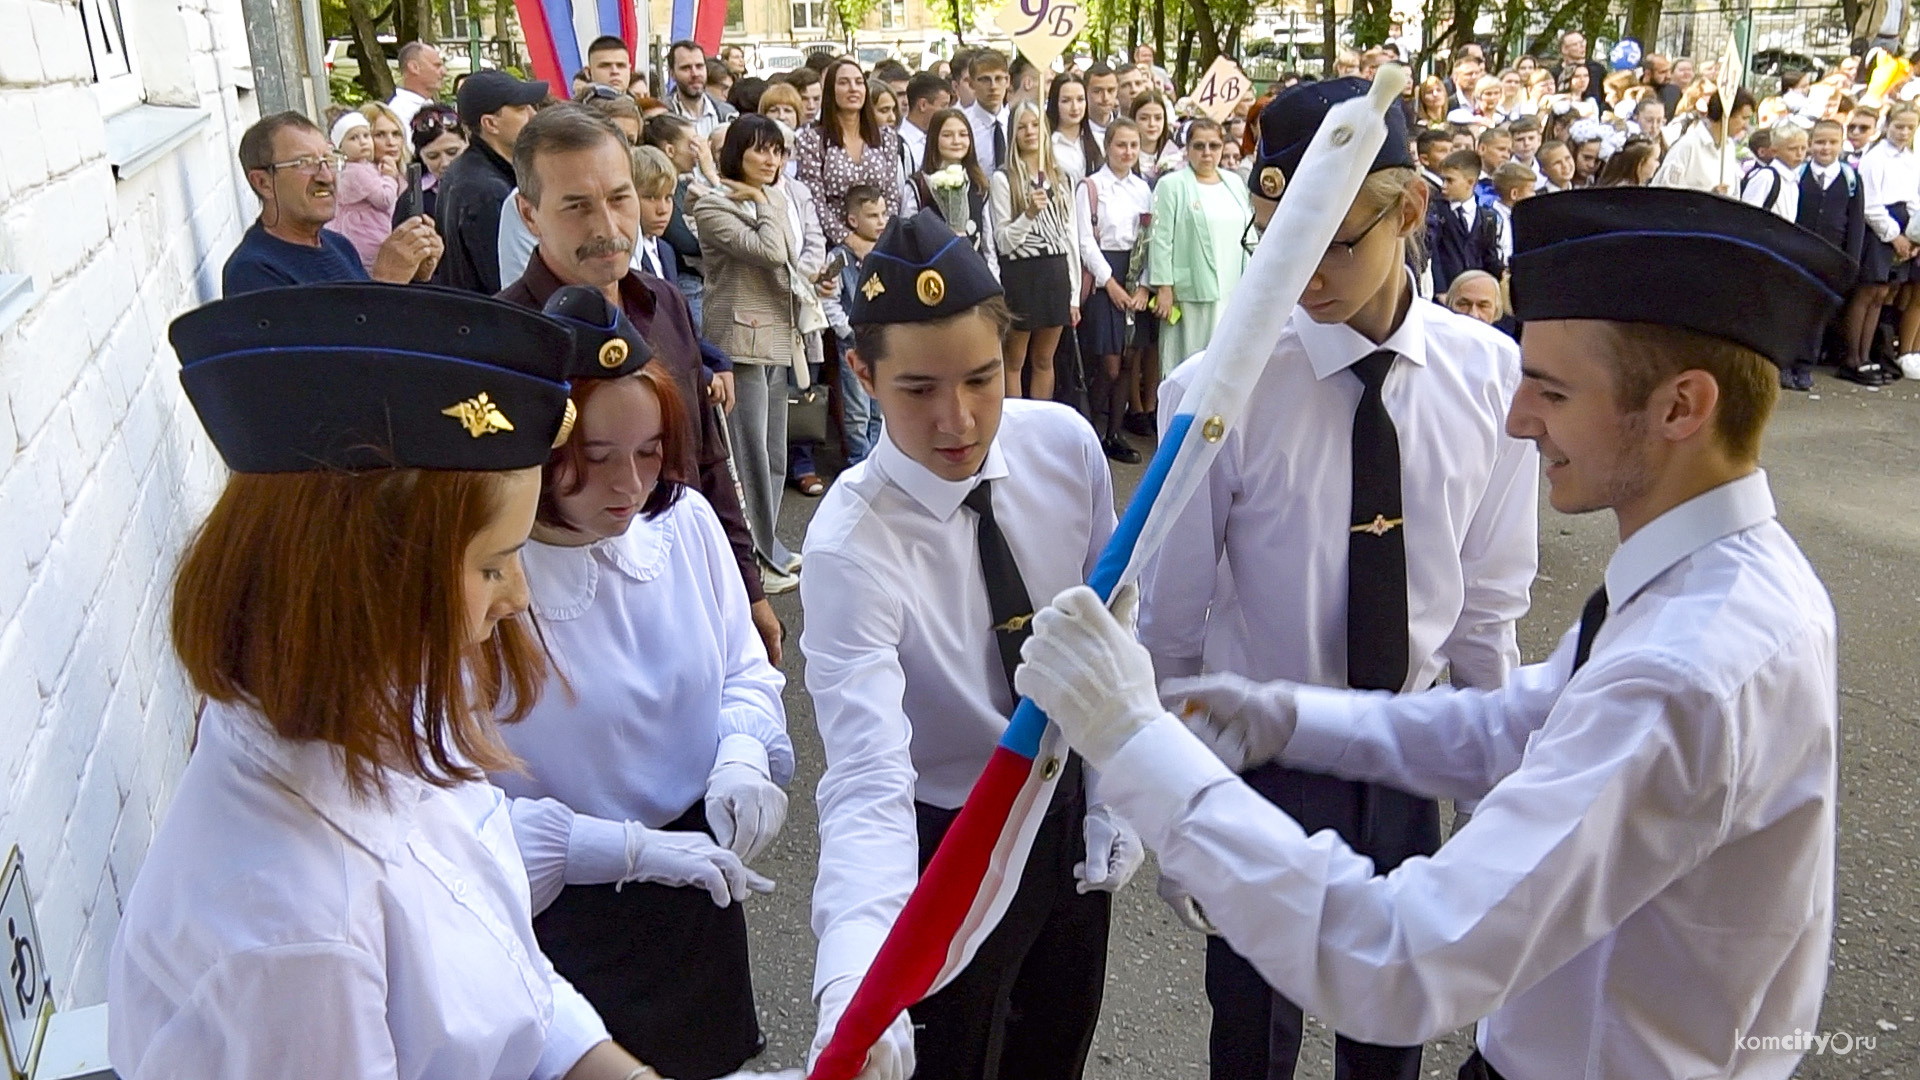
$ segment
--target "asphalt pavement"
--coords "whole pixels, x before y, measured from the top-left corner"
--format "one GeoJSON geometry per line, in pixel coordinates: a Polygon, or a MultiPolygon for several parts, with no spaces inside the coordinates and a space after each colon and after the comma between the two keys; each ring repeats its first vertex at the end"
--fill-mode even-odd
{"type": "MultiPolygon", "coordinates": [[[[1762,454],[1784,522],[1824,578],[1839,612],[1842,691],[1838,927],[1820,1033],[1834,1035],[1825,1054],[1807,1056],[1795,1076],[1823,1080],[1888,1077],[1917,1080],[1920,1071],[1920,845],[1915,838],[1920,774],[1920,388],[1907,381],[1876,392],[1832,379],[1823,371],[1812,394],[1784,394],[1762,454]]],[[[1209,1012],[1202,986],[1204,942],[1177,922],[1155,896],[1152,861],[1117,898],[1104,1011],[1087,1073],[1089,1079],[1205,1078],[1209,1012]]],[[[824,765],[798,643],[803,615],[795,592],[773,602],[790,631],[784,666],[789,682],[784,700],[799,762],[786,831],[759,867],[778,881],[778,890],[749,905],[757,996],[769,1045],[756,1068],[801,1066],[815,1027],[809,991],[815,943],[808,922],[818,838],[813,790],[824,765]]],[[[1611,515],[1562,516],[1542,498],[1540,574],[1519,634],[1524,660],[1540,660],[1578,616],[1584,599],[1600,580],[1616,541],[1611,515]]],[[[1424,1076],[1451,1078],[1471,1049],[1471,1032],[1460,1032],[1428,1045],[1424,1076]]],[[[796,551],[816,502],[788,490],[780,519],[783,536],[796,551]]],[[[1312,1030],[1298,1076],[1331,1078],[1331,1036],[1312,1030]]],[[[1119,467],[1115,477],[1123,501],[1139,478],[1139,467],[1119,467]]]]}

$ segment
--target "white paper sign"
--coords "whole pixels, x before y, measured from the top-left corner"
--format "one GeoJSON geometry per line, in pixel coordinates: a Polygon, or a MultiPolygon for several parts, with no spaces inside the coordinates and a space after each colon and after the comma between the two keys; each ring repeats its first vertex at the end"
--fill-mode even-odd
{"type": "Polygon", "coordinates": [[[1079,0],[1013,0],[998,11],[994,23],[1007,32],[1018,49],[1042,72],[1043,88],[1050,77],[1051,66],[1072,42],[1086,23],[1086,9],[1079,0]]]}
{"type": "Polygon", "coordinates": [[[1206,71],[1192,93],[1192,100],[1209,118],[1223,123],[1245,96],[1252,83],[1238,65],[1226,55],[1220,55],[1206,71]]]}
{"type": "Polygon", "coordinates": [[[52,1011],[52,987],[29,899],[23,861],[17,847],[9,853],[4,869],[0,869],[0,929],[4,929],[5,939],[0,944],[6,967],[4,979],[0,979],[0,997],[4,997],[4,1024],[0,1026],[0,1043],[4,1043],[6,1062],[13,1077],[27,1077],[52,1011]]]}

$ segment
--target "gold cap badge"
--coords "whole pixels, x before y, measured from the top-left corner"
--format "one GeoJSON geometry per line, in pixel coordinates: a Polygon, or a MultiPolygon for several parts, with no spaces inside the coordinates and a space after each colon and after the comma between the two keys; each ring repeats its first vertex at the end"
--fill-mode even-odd
{"type": "Polygon", "coordinates": [[[886,291],[883,283],[877,271],[867,281],[860,289],[865,297],[870,302],[886,291]]]}
{"type": "Polygon", "coordinates": [[[564,445],[569,438],[575,426],[577,418],[577,407],[570,397],[566,402],[562,421],[552,446],[556,449],[564,445]]]}
{"type": "Polygon", "coordinates": [[[916,280],[916,292],[921,304],[930,307],[938,306],[945,297],[945,284],[943,276],[936,270],[929,269],[921,271],[916,280]]]}
{"type": "Polygon", "coordinates": [[[503,431],[513,431],[515,427],[490,399],[487,393],[483,392],[474,397],[457,403],[442,410],[440,414],[457,419],[472,438],[503,431]]]}
{"type": "Polygon", "coordinates": [[[612,338],[603,343],[598,352],[598,362],[604,369],[615,370],[625,363],[629,356],[629,346],[622,338],[612,338]]]}
{"type": "Polygon", "coordinates": [[[1262,194],[1269,199],[1278,199],[1281,195],[1285,185],[1284,175],[1278,167],[1269,166],[1261,170],[1259,177],[1259,183],[1262,194]]]}

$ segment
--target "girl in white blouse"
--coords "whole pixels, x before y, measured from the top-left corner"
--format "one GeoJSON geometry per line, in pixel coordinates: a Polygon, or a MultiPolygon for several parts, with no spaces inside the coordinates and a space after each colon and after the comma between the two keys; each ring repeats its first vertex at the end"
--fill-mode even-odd
{"type": "Polygon", "coordinates": [[[1055,160],[1061,170],[1076,187],[1091,173],[1099,170],[1103,164],[1101,146],[1087,119],[1087,88],[1083,76],[1073,72],[1065,72],[1055,77],[1050,85],[1046,114],[1055,160]]]}
{"type": "Polygon", "coordinates": [[[1129,289],[1134,250],[1152,210],[1152,191],[1135,170],[1139,152],[1140,132],[1133,121],[1117,117],[1106,129],[1105,167],[1087,179],[1076,194],[1076,222],[1082,262],[1092,275],[1093,289],[1084,309],[1081,331],[1085,351],[1099,358],[1090,405],[1106,456],[1122,463],[1138,463],[1141,455],[1128,444],[1123,429],[1131,380],[1122,376],[1123,357],[1128,353],[1133,316],[1145,308],[1148,298],[1145,288],[1129,289]]]}
{"type": "Polygon", "coordinates": [[[773,885],[744,866],[772,841],[783,824],[794,761],[780,698],[785,679],[769,662],[717,517],[707,502],[662,463],[681,460],[676,446],[693,430],[667,377],[652,365],[608,379],[574,378],[578,424],[546,468],[539,514],[524,556],[532,608],[554,661],[547,691],[505,739],[524,767],[495,774],[496,783],[516,798],[513,819],[532,885],[535,930],[552,962],[600,1011],[616,1038],[678,1078],[712,1078],[740,1067],[762,1045],[753,1002],[743,900],[773,885]]]}
{"type": "Polygon", "coordinates": [[[1920,248],[1912,238],[1920,226],[1920,154],[1912,146],[1920,111],[1905,103],[1894,105],[1887,113],[1886,134],[1863,154],[1859,165],[1868,235],[1862,255],[1860,295],[1853,301],[1862,313],[1856,343],[1859,364],[1838,369],[1838,376],[1868,386],[1882,386],[1899,377],[1875,360],[1871,342],[1880,311],[1888,303],[1900,308],[1899,342],[1901,359],[1920,348],[1920,286],[1915,257],[1920,248]]]}
{"type": "Polygon", "coordinates": [[[1053,158],[1051,144],[1039,104],[1022,100],[1010,110],[1012,135],[1006,163],[991,176],[993,229],[1000,257],[1001,277],[1014,321],[1005,343],[1006,396],[1051,400],[1054,388],[1053,360],[1062,332],[1078,322],[1079,255],[1073,216],[1073,189],[1053,158]],[[1030,381],[1024,381],[1028,364],[1032,366],[1030,381]]]}
{"type": "Polygon", "coordinates": [[[376,284],[262,291],[214,303],[180,318],[171,329],[189,393],[234,475],[184,554],[172,594],[171,639],[187,680],[208,699],[193,752],[122,911],[108,970],[109,1060],[125,1080],[442,1080],[658,1080],[610,1040],[592,1006],[541,955],[530,920],[527,878],[503,796],[479,771],[511,764],[491,717],[504,696],[530,703],[546,668],[538,640],[521,617],[527,593],[517,554],[534,520],[541,460],[564,421],[563,333],[536,313],[453,291],[405,296],[376,284]],[[378,450],[367,447],[392,428],[406,437],[378,450]]]}

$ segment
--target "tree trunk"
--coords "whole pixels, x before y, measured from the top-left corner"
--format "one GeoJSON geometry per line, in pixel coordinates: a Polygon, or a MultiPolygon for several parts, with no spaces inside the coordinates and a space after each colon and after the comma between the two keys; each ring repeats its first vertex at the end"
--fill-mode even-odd
{"type": "MultiPolygon", "coordinates": [[[[1192,26],[1197,34],[1200,53],[1197,59],[1197,69],[1203,71],[1220,55],[1220,40],[1217,27],[1207,0],[1188,0],[1187,4],[1192,16],[1192,26]]],[[[1187,84],[1183,74],[1181,85],[1187,84]]]]}
{"type": "Polygon", "coordinates": [[[963,9],[963,0],[950,0],[952,16],[952,23],[956,38],[956,47],[965,47],[964,31],[966,24],[963,9]]]}
{"type": "Polygon", "coordinates": [[[1178,86],[1188,86],[1191,78],[1195,33],[1190,10],[1184,4],[1176,22],[1176,31],[1178,36],[1177,61],[1175,72],[1175,81],[1178,86]]]}
{"type": "Polygon", "coordinates": [[[366,0],[346,0],[351,32],[360,55],[358,81],[371,99],[385,102],[394,94],[394,82],[384,47],[378,39],[377,26],[366,0]]]}
{"type": "Polygon", "coordinates": [[[1641,43],[1645,52],[1655,52],[1663,6],[1662,0],[1629,0],[1627,34],[1641,43]]]}
{"type": "Polygon", "coordinates": [[[1153,0],[1152,13],[1152,33],[1156,58],[1164,65],[1167,59],[1166,38],[1165,0],[1153,0]]]}
{"type": "Polygon", "coordinates": [[[1557,44],[1560,34],[1588,0],[1566,0],[1563,4],[1554,10],[1539,33],[1535,35],[1527,45],[1526,51],[1537,56],[1558,57],[1557,44]]]}

